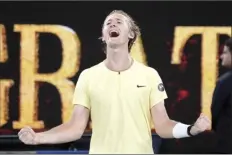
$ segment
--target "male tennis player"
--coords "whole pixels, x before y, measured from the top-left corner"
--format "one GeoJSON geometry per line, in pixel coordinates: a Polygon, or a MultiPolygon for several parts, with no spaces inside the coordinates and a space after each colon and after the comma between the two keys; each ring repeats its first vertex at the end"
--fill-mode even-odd
{"type": "Polygon", "coordinates": [[[164,101],[167,97],[162,81],[157,71],[138,62],[131,57],[129,53],[132,46],[140,32],[138,27],[130,16],[124,12],[116,10],[110,13],[106,18],[103,25],[102,34],[102,40],[105,44],[106,59],[102,62],[90,68],[83,71],[79,77],[75,90],[73,102],[74,106],[73,114],[69,122],[67,122],[46,132],[36,133],[29,127],[22,128],[18,135],[21,141],[27,144],[53,144],[69,142],[80,138],[85,130],[90,114],[92,122],[92,134],[89,154],[96,154],[103,153],[112,154],[121,154],[125,153],[136,154],[153,154],[151,128],[151,124],[153,121],[157,134],[163,138],[180,138],[194,136],[206,130],[210,127],[210,121],[206,116],[202,115],[199,117],[194,125],[188,125],[170,120],[166,112],[164,101]]]}

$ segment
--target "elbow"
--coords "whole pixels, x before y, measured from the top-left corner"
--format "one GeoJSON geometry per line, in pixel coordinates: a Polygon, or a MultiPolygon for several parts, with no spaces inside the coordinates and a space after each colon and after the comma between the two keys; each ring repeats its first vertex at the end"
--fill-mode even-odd
{"type": "Polygon", "coordinates": [[[155,130],[157,135],[160,137],[165,139],[170,138],[170,136],[169,138],[165,132],[165,130],[161,127],[156,127],[155,130]]]}
{"type": "Polygon", "coordinates": [[[159,129],[157,130],[158,129],[155,130],[157,135],[162,138],[165,139],[172,138],[166,134],[165,133],[165,132],[159,129]]]}
{"type": "Polygon", "coordinates": [[[84,132],[85,131],[81,128],[77,126],[79,125],[75,124],[69,123],[67,127],[67,129],[65,133],[64,134],[68,137],[70,138],[67,138],[71,140],[69,141],[74,141],[79,140],[82,136],[84,132]]]}
{"type": "Polygon", "coordinates": [[[173,138],[173,130],[172,123],[169,121],[165,122],[164,122],[156,125],[155,130],[158,135],[162,138],[167,139],[173,138]]]}
{"type": "Polygon", "coordinates": [[[70,132],[74,133],[75,136],[73,136],[74,140],[78,140],[81,139],[85,131],[85,127],[83,127],[79,125],[75,125],[77,124],[73,125],[71,131],[70,132]]]}
{"type": "Polygon", "coordinates": [[[69,130],[68,133],[70,137],[70,139],[71,141],[75,141],[81,139],[84,132],[84,131],[79,129],[73,128],[69,130]]]}
{"type": "Polygon", "coordinates": [[[84,131],[85,130],[78,130],[76,135],[75,140],[78,140],[82,138],[84,131]]]}

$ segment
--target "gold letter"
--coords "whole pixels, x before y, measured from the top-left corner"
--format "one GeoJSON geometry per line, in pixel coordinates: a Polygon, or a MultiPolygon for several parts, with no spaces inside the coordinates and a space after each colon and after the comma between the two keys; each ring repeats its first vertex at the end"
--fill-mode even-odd
{"type": "Polygon", "coordinates": [[[20,79],[21,79],[20,84],[20,117],[18,122],[14,122],[13,125],[14,128],[21,128],[25,126],[25,125],[29,125],[34,128],[43,128],[44,126],[43,121],[38,121],[37,115],[37,111],[38,99],[37,100],[38,85],[39,84],[35,82],[47,82],[53,84],[58,90],[61,96],[62,108],[62,121],[65,122],[70,117],[72,110],[72,99],[75,87],[73,82],[67,79],[74,76],[79,69],[80,49],[80,42],[78,37],[75,32],[68,28],[63,26],[55,25],[15,25],[14,30],[21,33],[21,62],[20,66],[21,70],[20,79]],[[37,74],[38,64],[38,33],[51,33],[57,36],[61,41],[63,50],[62,53],[62,62],[61,66],[58,71],[54,73],[44,74],[37,74]]]}
{"type": "Polygon", "coordinates": [[[202,112],[206,114],[207,116],[211,118],[210,106],[211,106],[212,99],[212,95],[215,85],[217,78],[218,70],[217,66],[218,46],[218,35],[221,34],[231,35],[231,27],[176,27],[175,29],[174,46],[172,56],[172,64],[180,64],[182,53],[182,51],[185,45],[187,40],[193,35],[196,34],[202,34],[202,50],[201,73],[202,77],[201,94],[201,100],[202,112]]]}
{"type": "Polygon", "coordinates": [[[14,82],[12,80],[8,80],[4,79],[5,80],[0,80],[0,126],[1,126],[7,123],[9,111],[8,107],[9,101],[9,92],[10,88],[13,84],[14,82]]]}
{"type": "MultiPolygon", "coordinates": [[[[8,80],[4,79],[5,80],[0,80],[0,126],[5,125],[3,124],[7,123],[9,112],[8,106],[9,102],[9,90],[12,85],[13,85],[13,81],[12,80],[8,80]]],[[[8,57],[7,51],[6,36],[6,31],[4,25],[1,25],[0,23],[0,62],[4,63],[5,62],[7,61],[8,57]]]]}
{"type": "Polygon", "coordinates": [[[1,25],[0,23],[0,62],[6,62],[8,58],[7,51],[6,36],[6,31],[4,25],[1,25]]]}

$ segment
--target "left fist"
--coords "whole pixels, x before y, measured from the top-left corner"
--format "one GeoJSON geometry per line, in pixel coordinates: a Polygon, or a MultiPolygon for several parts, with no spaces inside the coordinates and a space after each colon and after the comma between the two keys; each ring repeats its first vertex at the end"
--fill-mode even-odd
{"type": "Polygon", "coordinates": [[[200,133],[210,129],[211,123],[211,122],[208,117],[203,114],[202,113],[192,127],[190,131],[190,132],[192,135],[196,135],[200,133]]]}

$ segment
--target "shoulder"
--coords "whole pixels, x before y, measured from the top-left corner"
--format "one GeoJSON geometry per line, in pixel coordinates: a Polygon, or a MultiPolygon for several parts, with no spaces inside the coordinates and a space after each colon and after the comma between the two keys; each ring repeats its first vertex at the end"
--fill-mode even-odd
{"type": "Polygon", "coordinates": [[[227,72],[220,76],[216,84],[215,90],[216,92],[220,91],[221,93],[221,91],[225,92],[231,89],[232,87],[232,81],[231,83],[232,79],[232,72],[230,71],[231,72],[227,72]]]}
{"type": "Polygon", "coordinates": [[[224,74],[218,79],[217,83],[216,88],[221,88],[227,90],[225,88],[231,89],[232,87],[232,81],[231,83],[232,79],[232,71],[231,71],[229,72],[228,72],[224,74]]]}
{"type": "Polygon", "coordinates": [[[218,79],[218,83],[227,83],[231,81],[232,77],[232,71],[228,71],[230,72],[225,73],[218,79]]]}
{"type": "Polygon", "coordinates": [[[84,69],[80,74],[80,76],[84,76],[86,77],[93,76],[95,74],[96,76],[96,73],[103,69],[103,62],[101,62],[89,68],[84,69]]]}
{"type": "Polygon", "coordinates": [[[149,66],[147,66],[137,61],[136,62],[137,68],[142,75],[145,75],[149,77],[159,77],[159,74],[157,70],[156,69],[149,66]]]}

